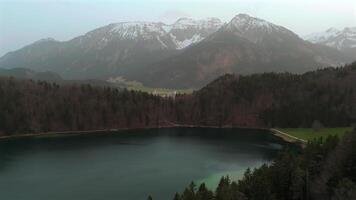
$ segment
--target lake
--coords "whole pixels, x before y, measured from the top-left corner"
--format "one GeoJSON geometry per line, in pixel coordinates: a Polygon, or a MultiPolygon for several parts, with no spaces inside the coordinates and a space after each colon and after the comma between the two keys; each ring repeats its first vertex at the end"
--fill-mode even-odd
{"type": "Polygon", "coordinates": [[[137,130],[123,131],[113,134],[97,134],[70,136],[60,136],[25,138],[0,141],[0,199],[9,200],[146,200],[149,194],[156,200],[171,200],[176,192],[181,192],[192,181],[199,183],[203,181],[211,188],[215,187],[222,175],[230,175],[232,179],[236,180],[241,177],[246,169],[257,167],[264,163],[271,161],[286,144],[280,139],[262,130],[232,129],[186,128],[169,128],[165,129],[137,130]]]}

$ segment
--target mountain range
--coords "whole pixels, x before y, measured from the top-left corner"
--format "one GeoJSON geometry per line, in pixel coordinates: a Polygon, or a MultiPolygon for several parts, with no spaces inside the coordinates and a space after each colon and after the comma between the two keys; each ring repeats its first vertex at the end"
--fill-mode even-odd
{"type": "Polygon", "coordinates": [[[50,38],[41,40],[16,51],[8,53],[0,58],[0,68],[27,68],[37,71],[50,71],[55,72],[65,79],[89,79],[114,80],[119,77],[140,82],[147,86],[156,87],[183,88],[199,88],[221,75],[228,73],[247,74],[261,72],[281,72],[285,71],[299,73],[326,66],[335,66],[346,63],[351,62],[356,56],[323,44],[307,42],[291,31],[281,26],[244,14],[238,14],[229,23],[224,23],[215,17],[203,20],[195,20],[187,18],[182,18],[169,25],[159,22],[124,22],[112,24],[93,30],[83,35],[68,41],[61,42],[50,38]]]}
{"type": "Polygon", "coordinates": [[[356,55],[356,27],[347,27],[342,30],[339,30],[335,28],[330,28],[325,31],[311,34],[304,37],[304,39],[309,41],[313,43],[320,44],[335,48],[339,50],[354,56],[356,55]]]}

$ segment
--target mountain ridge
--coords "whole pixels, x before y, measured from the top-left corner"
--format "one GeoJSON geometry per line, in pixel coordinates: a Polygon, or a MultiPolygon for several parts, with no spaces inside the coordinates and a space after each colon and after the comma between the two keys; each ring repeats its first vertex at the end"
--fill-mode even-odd
{"type": "Polygon", "coordinates": [[[339,30],[335,28],[330,28],[322,32],[313,33],[308,35],[304,36],[304,39],[313,43],[318,44],[324,45],[337,49],[346,53],[347,53],[352,56],[356,56],[356,27],[346,27],[345,29],[339,30]]]}
{"type": "Polygon", "coordinates": [[[216,32],[211,35],[201,42],[188,48],[183,52],[177,56],[168,58],[158,63],[151,67],[149,72],[145,73],[144,77],[132,77],[136,79],[143,80],[144,84],[155,87],[161,85],[168,87],[174,87],[178,84],[181,87],[188,87],[192,85],[198,88],[213,80],[217,77],[226,73],[233,73],[246,74],[266,72],[286,72],[301,73],[324,66],[335,66],[343,64],[344,60],[352,62],[340,52],[331,48],[312,44],[301,39],[298,35],[283,27],[271,23],[264,20],[252,17],[245,14],[241,14],[236,16],[228,23],[224,25],[216,32]],[[158,74],[165,74],[158,80],[153,78],[158,74]]]}
{"type": "Polygon", "coordinates": [[[110,24],[90,31],[69,41],[61,42],[51,39],[40,40],[19,50],[7,54],[0,58],[0,68],[28,68],[37,71],[52,71],[67,79],[97,79],[106,80],[120,76],[128,80],[135,80],[151,86],[181,88],[181,87],[198,88],[219,76],[226,73],[239,73],[243,74],[274,71],[278,72],[285,71],[300,73],[320,67],[341,65],[353,61],[349,57],[334,49],[317,44],[312,44],[301,39],[298,35],[283,27],[245,14],[238,14],[230,22],[223,24],[218,18],[211,18],[203,20],[195,20],[188,18],[182,18],[170,25],[159,22],[123,22],[110,24]]]}

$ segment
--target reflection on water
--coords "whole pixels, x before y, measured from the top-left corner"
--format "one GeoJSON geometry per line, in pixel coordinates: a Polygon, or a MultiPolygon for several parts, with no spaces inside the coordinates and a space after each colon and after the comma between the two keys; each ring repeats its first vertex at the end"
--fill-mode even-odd
{"type": "MultiPolygon", "coordinates": [[[[207,177],[204,178],[196,181],[197,184],[205,183],[208,188],[214,190],[218,184],[222,176],[229,176],[230,180],[234,181],[238,181],[243,175],[245,171],[245,168],[239,167],[239,169],[238,170],[230,171],[226,171],[212,174],[207,177]]],[[[263,164],[263,162],[259,162],[261,163],[255,163],[256,165],[254,166],[258,166],[263,164]]]]}
{"type": "Polygon", "coordinates": [[[247,167],[253,168],[271,160],[286,143],[262,131],[226,129],[181,128],[179,129],[169,129],[135,130],[122,132],[118,134],[99,134],[62,137],[42,137],[0,141],[0,199],[15,200],[49,199],[54,200],[75,200],[79,199],[92,200],[102,199],[109,200],[123,199],[128,200],[146,199],[148,195],[152,195],[156,200],[171,199],[175,192],[183,190],[192,180],[206,182],[210,188],[215,187],[222,175],[228,175],[235,179],[241,177],[247,167]]]}

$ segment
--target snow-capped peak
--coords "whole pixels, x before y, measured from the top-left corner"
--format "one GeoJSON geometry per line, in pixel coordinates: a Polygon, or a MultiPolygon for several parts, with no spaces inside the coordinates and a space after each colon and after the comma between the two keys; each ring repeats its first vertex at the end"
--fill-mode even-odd
{"type": "Polygon", "coordinates": [[[280,27],[264,20],[258,18],[252,17],[246,14],[238,14],[233,18],[227,26],[228,28],[232,30],[236,30],[240,32],[244,32],[252,30],[257,30],[267,32],[271,32],[275,29],[279,29],[280,27]]]}
{"type": "Polygon", "coordinates": [[[172,28],[175,29],[183,29],[190,28],[207,29],[212,28],[216,29],[220,27],[221,27],[222,23],[220,19],[216,18],[210,18],[198,20],[196,20],[189,18],[179,18],[173,25],[172,23],[172,28]]]}
{"type": "Polygon", "coordinates": [[[176,49],[182,49],[187,47],[193,44],[197,43],[201,41],[211,34],[217,31],[222,25],[222,23],[220,19],[216,18],[210,18],[198,20],[196,20],[189,18],[181,18],[171,25],[171,29],[169,32],[170,37],[171,37],[173,42],[176,46],[176,49]]]}
{"type": "Polygon", "coordinates": [[[356,27],[346,27],[345,29],[344,27],[343,34],[344,34],[348,36],[354,37],[355,35],[356,37],[356,27]]]}
{"type": "Polygon", "coordinates": [[[339,32],[339,30],[333,27],[332,27],[328,29],[327,28],[326,32],[331,33],[339,32]]]}
{"type": "Polygon", "coordinates": [[[138,21],[134,22],[124,22],[112,24],[92,31],[86,34],[86,38],[96,38],[97,43],[95,45],[99,48],[103,48],[113,40],[128,40],[139,41],[146,40],[144,41],[152,40],[157,43],[163,48],[169,48],[182,49],[195,43],[199,42],[212,33],[216,31],[221,27],[222,23],[219,19],[215,18],[196,20],[189,18],[182,18],[170,25],[159,22],[142,22],[138,21]]]}
{"type": "Polygon", "coordinates": [[[330,28],[323,32],[313,33],[308,35],[304,37],[304,39],[314,43],[319,43],[317,42],[325,41],[333,37],[337,36],[340,32],[338,29],[334,28],[330,28]]]}
{"type": "Polygon", "coordinates": [[[146,39],[152,38],[153,33],[155,38],[158,34],[158,36],[162,36],[166,34],[165,28],[164,30],[163,28],[164,24],[162,23],[148,22],[121,22],[123,23],[118,23],[114,25],[110,31],[111,33],[124,39],[134,39],[140,36],[141,36],[146,39]]]}
{"type": "Polygon", "coordinates": [[[221,30],[243,38],[248,40],[254,43],[259,43],[264,41],[268,38],[273,38],[279,42],[284,42],[289,37],[298,38],[298,36],[291,31],[283,27],[261,19],[250,16],[246,14],[238,14],[228,23],[223,26],[221,30]]]}
{"type": "Polygon", "coordinates": [[[323,44],[341,50],[346,50],[352,48],[356,48],[356,27],[347,27],[342,30],[339,30],[335,28],[330,28],[323,32],[315,33],[305,36],[304,39],[313,43],[323,44]]]}
{"type": "Polygon", "coordinates": [[[191,25],[196,25],[196,22],[198,22],[190,18],[180,18],[173,24],[191,25]]]}

